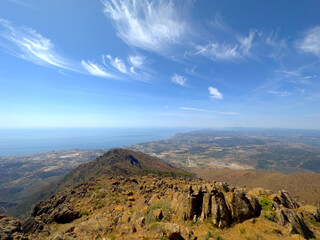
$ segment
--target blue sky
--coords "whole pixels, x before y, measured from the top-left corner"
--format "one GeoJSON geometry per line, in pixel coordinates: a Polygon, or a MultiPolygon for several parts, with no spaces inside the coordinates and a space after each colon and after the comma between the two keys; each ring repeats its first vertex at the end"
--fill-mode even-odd
{"type": "Polygon", "coordinates": [[[153,1],[143,0],[139,1],[91,0],[71,1],[1,0],[0,8],[0,128],[69,127],[194,127],[198,128],[243,127],[300,128],[320,129],[320,2],[316,0],[249,1],[225,0],[171,1],[167,0],[153,1]]]}

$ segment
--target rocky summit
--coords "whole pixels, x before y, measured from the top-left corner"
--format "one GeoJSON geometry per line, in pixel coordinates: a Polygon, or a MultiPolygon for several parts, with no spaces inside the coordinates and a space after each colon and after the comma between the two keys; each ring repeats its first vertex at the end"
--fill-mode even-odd
{"type": "MultiPolygon", "coordinates": [[[[320,239],[320,210],[315,207],[299,203],[285,191],[274,192],[260,188],[245,188],[234,187],[223,182],[207,181],[200,179],[192,179],[182,171],[173,176],[162,171],[152,171],[150,167],[147,172],[135,171],[131,174],[109,174],[109,167],[107,175],[101,171],[92,179],[78,185],[66,188],[47,199],[39,202],[34,206],[29,219],[24,220],[0,215],[0,239],[50,239],[54,240],[85,239],[99,240],[104,239],[201,239],[320,239]]],[[[143,165],[136,156],[133,161],[134,169],[140,169],[137,164],[143,165]]],[[[128,172],[132,157],[125,160],[127,165],[120,164],[121,168],[125,167],[128,172]]],[[[82,177],[83,169],[79,175],[79,169],[73,172],[82,177]]],[[[91,176],[93,171],[89,169],[91,176]]]]}

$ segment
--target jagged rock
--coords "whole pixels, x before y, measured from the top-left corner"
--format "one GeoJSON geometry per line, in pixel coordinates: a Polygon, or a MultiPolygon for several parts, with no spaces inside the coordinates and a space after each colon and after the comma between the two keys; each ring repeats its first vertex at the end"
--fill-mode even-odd
{"type": "Polygon", "coordinates": [[[189,219],[193,219],[196,215],[196,218],[200,217],[201,215],[203,199],[203,195],[202,188],[201,186],[198,186],[194,187],[192,194],[191,192],[189,210],[188,212],[190,213],[189,218],[189,219]]]}
{"type": "Polygon", "coordinates": [[[13,239],[13,235],[17,233],[22,233],[21,222],[20,220],[10,217],[2,217],[4,218],[0,219],[0,240],[9,240],[13,239]]]}
{"type": "Polygon", "coordinates": [[[212,222],[214,226],[221,228],[228,227],[230,224],[231,223],[230,212],[225,201],[225,199],[223,193],[219,192],[216,193],[216,194],[212,196],[211,201],[212,201],[211,210],[212,222]]]}
{"type": "Polygon", "coordinates": [[[303,217],[309,219],[307,220],[312,220],[318,222],[320,222],[320,209],[314,206],[306,205],[307,206],[303,206],[299,208],[299,210],[303,216],[303,217]]]}
{"type": "Polygon", "coordinates": [[[136,222],[139,227],[143,227],[145,224],[145,217],[140,217],[139,220],[138,218],[136,222]]]}
{"type": "Polygon", "coordinates": [[[223,192],[229,192],[229,187],[227,183],[223,182],[216,182],[215,185],[215,187],[219,190],[223,192]]]}
{"type": "Polygon", "coordinates": [[[152,211],[152,213],[155,217],[157,221],[163,219],[164,215],[163,217],[163,213],[161,209],[156,209],[152,211]]]}
{"type": "Polygon", "coordinates": [[[32,234],[38,231],[42,231],[44,229],[44,225],[36,220],[37,219],[31,218],[28,219],[22,223],[22,229],[24,233],[30,233],[32,234]]]}
{"type": "Polygon", "coordinates": [[[68,206],[59,206],[57,209],[52,212],[53,220],[54,221],[58,223],[67,223],[72,221],[78,218],[79,216],[79,212],[73,209],[72,207],[68,206]]]}
{"type": "Polygon", "coordinates": [[[290,196],[287,191],[281,190],[283,191],[279,191],[277,195],[273,198],[273,201],[278,202],[276,203],[281,204],[285,207],[291,209],[296,209],[300,207],[300,204],[290,197],[290,196]]]}
{"type": "Polygon", "coordinates": [[[184,238],[181,235],[181,229],[179,225],[177,224],[167,223],[166,225],[165,223],[164,230],[164,234],[169,238],[167,239],[174,240],[181,240],[184,238]]]}
{"type": "Polygon", "coordinates": [[[250,195],[249,194],[248,198],[252,207],[254,213],[254,217],[258,217],[261,213],[261,204],[260,206],[259,201],[257,197],[250,195]]]}
{"type": "Polygon", "coordinates": [[[54,221],[58,223],[67,223],[72,221],[79,217],[79,212],[75,210],[72,206],[67,203],[65,203],[66,201],[66,195],[61,196],[57,195],[59,196],[53,196],[48,200],[39,202],[34,208],[32,212],[32,216],[35,217],[40,217],[40,219],[46,223],[50,223],[54,221]]]}
{"type": "Polygon", "coordinates": [[[202,221],[208,218],[211,214],[211,193],[205,192],[203,196],[202,210],[200,220],[202,221]]]}
{"type": "Polygon", "coordinates": [[[231,195],[231,197],[230,202],[228,202],[231,212],[232,221],[236,223],[240,223],[257,215],[256,211],[255,211],[246,195],[243,191],[239,190],[235,190],[231,195]]]}
{"type": "Polygon", "coordinates": [[[307,239],[314,238],[314,234],[309,228],[303,220],[302,217],[297,214],[290,209],[282,207],[281,207],[276,210],[276,212],[279,220],[282,224],[287,226],[292,234],[299,234],[301,235],[307,239]]]}

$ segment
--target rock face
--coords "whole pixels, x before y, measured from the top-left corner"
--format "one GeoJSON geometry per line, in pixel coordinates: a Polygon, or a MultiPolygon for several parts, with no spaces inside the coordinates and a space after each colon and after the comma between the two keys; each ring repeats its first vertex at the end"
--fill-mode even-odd
{"type": "Polygon", "coordinates": [[[281,206],[277,209],[277,213],[279,220],[283,225],[287,225],[290,230],[292,234],[299,234],[306,238],[306,239],[315,238],[314,234],[309,228],[306,224],[301,215],[296,213],[290,209],[281,206]]]}
{"type": "Polygon", "coordinates": [[[48,224],[49,223],[55,222],[60,223],[67,223],[72,221],[79,217],[79,211],[76,211],[72,205],[70,204],[69,199],[75,191],[70,191],[70,195],[56,195],[52,197],[48,200],[39,202],[34,208],[32,212],[32,217],[36,218],[48,224]]]}
{"type": "Polygon", "coordinates": [[[2,215],[3,216],[0,220],[0,240],[9,240],[13,239],[14,235],[16,235],[22,232],[21,225],[21,221],[17,219],[11,217],[7,217],[2,215]]]}
{"type": "Polygon", "coordinates": [[[248,196],[242,191],[238,189],[230,188],[224,183],[214,183],[211,185],[197,185],[193,186],[187,185],[182,193],[177,195],[178,203],[175,208],[182,219],[187,220],[199,219],[203,220],[211,217],[213,225],[220,228],[224,228],[229,226],[233,223],[240,223],[248,219],[259,216],[261,211],[261,207],[258,203],[258,199],[254,196],[248,196]]]}

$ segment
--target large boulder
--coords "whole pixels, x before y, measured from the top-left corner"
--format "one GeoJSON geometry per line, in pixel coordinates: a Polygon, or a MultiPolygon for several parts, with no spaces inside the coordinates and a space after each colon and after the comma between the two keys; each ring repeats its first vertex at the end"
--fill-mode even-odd
{"type": "Polygon", "coordinates": [[[236,223],[240,223],[246,220],[251,218],[256,217],[259,212],[259,208],[257,205],[255,200],[250,201],[246,195],[242,190],[236,189],[235,191],[229,194],[228,193],[229,197],[227,202],[231,211],[231,213],[232,221],[236,223]],[[252,206],[251,202],[255,204],[252,206]]]}
{"type": "Polygon", "coordinates": [[[308,239],[315,238],[314,234],[309,228],[303,219],[300,214],[296,214],[293,210],[280,206],[276,211],[279,222],[285,226],[287,226],[292,234],[299,234],[303,236],[304,238],[308,239]]]}

